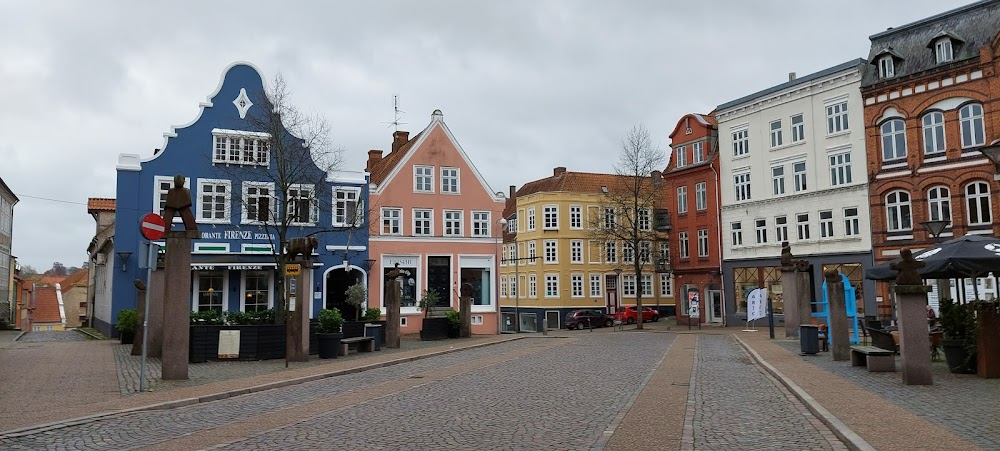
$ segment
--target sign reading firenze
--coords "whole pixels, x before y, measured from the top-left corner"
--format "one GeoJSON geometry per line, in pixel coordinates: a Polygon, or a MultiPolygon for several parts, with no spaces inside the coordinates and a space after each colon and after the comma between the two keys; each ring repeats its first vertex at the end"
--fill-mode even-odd
{"type": "Polygon", "coordinates": [[[246,230],[227,230],[225,231],[201,232],[201,239],[214,239],[237,240],[257,240],[274,242],[276,238],[274,234],[263,233],[246,230]]]}
{"type": "Polygon", "coordinates": [[[207,264],[205,265],[192,265],[192,270],[200,271],[207,270],[225,269],[228,270],[262,270],[264,266],[260,265],[234,264],[207,264]]]}

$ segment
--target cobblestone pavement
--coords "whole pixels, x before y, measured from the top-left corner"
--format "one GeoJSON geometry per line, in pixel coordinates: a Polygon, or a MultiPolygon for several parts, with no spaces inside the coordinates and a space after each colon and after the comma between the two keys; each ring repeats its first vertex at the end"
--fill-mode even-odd
{"type": "Polygon", "coordinates": [[[243,396],[164,411],[148,411],[119,414],[53,430],[0,438],[0,449],[123,449],[150,446],[159,449],[191,449],[230,443],[228,449],[323,449],[334,443],[341,449],[586,449],[595,444],[662,357],[673,337],[665,334],[581,334],[576,338],[529,338],[243,396]]]}
{"type": "Polygon", "coordinates": [[[64,331],[34,331],[28,332],[21,336],[17,341],[18,343],[25,342],[53,342],[76,341],[87,341],[92,338],[75,330],[66,330],[64,331]]]}
{"type": "Polygon", "coordinates": [[[776,450],[797,449],[820,450],[847,450],[846,446],[839,441],[835,435],[780,383],[754,363],[746,352],[728,335],[705,335],[699,336],[695,358],[696,364],[691,374],[687,413],[682,449],[739,450],[776,450]]]}
{"type": "MultiPolygon", "coordinates": [[[[833,361],[826,352],[816,356],[803,357],[804,361],[844,378],[894,404],[940,425],[967,440],[985,449],[1000,449],[1000,381],[981,379],[974,375],[961,375],[949,373],[943,361],[933,362],[934,384],[929,386],[909,386],[902,383],[900,373],[876,373],[866,371],[862,368],[852,367],[849,361],[833,361]]],[[[799,341],[782,340],[777,342],[794,353],[799,351],[799,341]]],[[[902,361],[897,357],[897,370],[902,361]]]]}

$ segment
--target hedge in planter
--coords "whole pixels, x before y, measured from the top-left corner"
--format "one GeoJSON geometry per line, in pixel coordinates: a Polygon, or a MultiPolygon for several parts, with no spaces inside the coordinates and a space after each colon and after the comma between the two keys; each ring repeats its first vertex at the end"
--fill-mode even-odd
{"type": "Polygon", "coordinates": [[[133,344],[138,324],[138,317],[136,309],[123,309],[118,312],[117,317],[116,329],[120,332],[120,339],[122,344],[133,344]]]}
{"type": "Polygon", "coordinates": [[[974,311],[969,304],[963,305],[956,303],[953,299],[941,299],[939,307],[940,313],[938,320],[945,337],[940,343],[945,355],[946,361],[949,369],[952,373],[965,374],[975,373],[976,367],[976,340],[975,336],[976,322],[974,311]]]}
{"type": "Polygon", "coordinates": [[[339,310],[333,309],[322,309],[319,314],[319,320],[317,328],[318,354],[320,359],[336,358],[339,352],[340,342],[344,335],[341,331],[344,322],[339,310]]]}

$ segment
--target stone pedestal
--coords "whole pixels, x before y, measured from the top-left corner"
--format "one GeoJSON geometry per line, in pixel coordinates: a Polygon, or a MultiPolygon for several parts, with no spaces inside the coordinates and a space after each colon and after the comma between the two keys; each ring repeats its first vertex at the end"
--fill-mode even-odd
{"type": "Polygon", "coordinates": [[[799,296],[798,272],[793,269],[787,269],[783,268],[781,271],[782,293],[783,299],[783,311],[785,326],[785,334],[788,339],[798,338],[799,332],[799,327],[801,323],[798,300],[799,296]]]}
{"type": "Polygon", "coordinates": [[[897,317],[899,336],[900,354],[902,361],[902,378],[904,383],[908,385],[932,385],[932,379],[930,350],[926,309],[927,301],[927,294],[931,287],[920,285],[896,285],[897,317]]]}
{"type": "Polygon", "coordinates": [[[191,300],[191,240],[199,238],[199,232],[193,231],[174,231],[166,232],[166,251],[164,273],[163,321],[162,366],[161,371],[163,380],[181,380],[188,379],[188,365],[191,300]]]}
{"type": "Polygon", "coordinates": [[[828,300],[828,309],[830,328],[827,332],[830,343],[832,359],[836,361],[846,361],[851,359],[850,351],[849,324],[846,308],[845,290],[838,271],[832,271],[825,275],[828,300]]]}
{"type": "Polygon", "coordinates": [[[796,292],[797,308],[799,315],[800,324],[812,324],[812,303],[814,300],[812,297],[813,290],[810,284],[810,278],[811,270],[798,270],[795,276],[797,285],[796,292]]]}
{"type": "Polygon", "coordinates": [[[472,295],[471,297],[472,287],[470,284],[463,284],[461,292],[460,303],[460,319],[459,338],[471,338],[471,317],[472,295]]]}
{"type": "Polygon", "coordinates": [[[299,264],[301,269],[298,276],[288,276],[286,283],[286,295],[288,310],[288,314],[286,318],[286,360],[293,362],[305,362],[309,360],[309,308],[312,296],[312,264],[311,260],[289,262],[293,264],[299,264]]]}
{"type": "Polygon", "coordinates": [[[136,356],[141,356],[142,352],[143,334],[145,333],[144,322],[146,314],[145,309],[145,301],[147,289],[149,287],[139,288],[140,281],[136,278],[136,302],[137,324],[135,333],[135,337],[131,351],[131,355],[136,356]]]}
{"type": "Polygon", "coordinates": [[[387,280],[385,289],[388,291],[385,294],[386,320],[386,341],[383,345],[389,348],[400,348],[400,298],[401,282],[397,277],[387,280]]]}
{"type": "Polygon", "coordinates": [[[147,282],[147,288],[150,292],[149,318],[148,325],[150,334],[148,338],[147,347],[147,357],[156,358],[162,358],[163,340],[163,325],[165,274],[164,267],[161,265],[153,272],[151,281],[147,282]]]}
{"type": "Polygon", "coordinates": [[[988,303],[977,311],[978,330],[977,341],[977,374],[984,378],[1000,378],[1000,316],[994,304],[988,303]]]}

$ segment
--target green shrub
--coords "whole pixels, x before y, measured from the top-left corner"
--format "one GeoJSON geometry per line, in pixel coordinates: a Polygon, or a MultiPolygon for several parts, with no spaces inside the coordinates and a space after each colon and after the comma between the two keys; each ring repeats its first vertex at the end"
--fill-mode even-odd
{"type": "Polygon", "coordinates": [[[117,317],[117,322],[115,326],[118,331],[125,333],[132,333],[136,332],[138,324],[138,316],[135,309],[123,309],[118,312],[117,317]]]}
{"type": "Polygon", "coordinates": [[[423,312],[425,317],[429,317],[430,309],[432,308],[439,302],[440,298],[439,294],[434,290],[424,290],[418,304],[418,308],[423,312]]]}
{"type": "Polygon", "coordinates": [[[458,330],[460,327],[461,318],[460,320],[460,313],[457,311],[451,310],[446,312],[446,316],[449,322],[450,326],[453,330],[458,330]]]}
{"type": "Polygon", "coordinates": [[[364,317],[365,321],[376,321],[380,320],[381,316],[381,310],[378,308],[367,308],[364,317]]]}
{"type": "Polygon", "coordinates": [[[360,315],[361,305],[367,300],[367,293],[364,285],[360,283],[355,283],[348,288],[345,292],[345,301],[349,304],[355,307],[356,317],[356,321],[360,315]]]}
{"type": "Polygon", "coordinates": [[[193,325],[220,325],[224,324],[225,319],[220,311],[212,309],[208,310],[202,311],[192,311],[190,315],[190,323],[193,325]]]}
{"type": "Polygon", "coordinates": [[[317,332],[320,333],[339,333],[343,324],[343,319],[339,310],[335,309],[322,309],[319,314],[317,332]]]}

